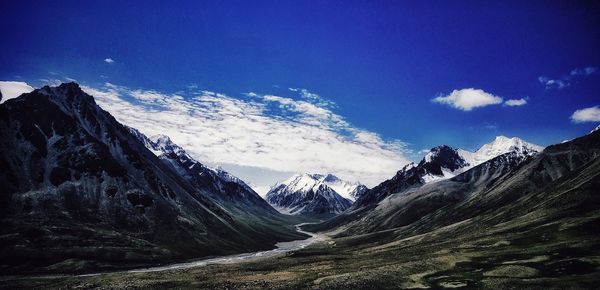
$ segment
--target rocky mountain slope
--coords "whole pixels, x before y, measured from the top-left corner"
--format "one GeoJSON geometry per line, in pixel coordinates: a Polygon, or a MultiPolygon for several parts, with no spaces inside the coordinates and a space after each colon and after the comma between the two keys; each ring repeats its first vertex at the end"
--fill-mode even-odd
{"type": "Polygon", "coordinates": [[[542,150],[543,147],[526,142],[521,139],[515,137],[509,138],[502,136],[498,136],[491,143],[485,144],[475,152],[471,152],[461,149],[457,149],[444,145],[432,148],[417,165],[411,164],[407,165],[395,175],[392,179],[381,184],[381,186],[376,187],[353,205],[353,209],[375,204],[391,194],[412,187],[451,178],[476,166],[482,163],[504,154],[509,153],[513,154],[517,157],[525,157],[534,155],[542,150]]]}
{"type": "Polygon", "coordinates": [[[300,238],[291,225],[282,222],[281,218],[267,221],[251,213],[240,214],[240,205],[230,205],[225,201],[247,194],[250,201],[244,208],[259,207],[273,217],[279,215],[263,203],[253,203],[253,195],[237,182],[223,182],[223,178],[213,184],[209,180],[190,179],[164,161],[182,161],[182,156],[157,157],[126,127],[117,122],[111,115],[96,105],[92,96],[85,94],[75,82],[53,87],[45,87],[0,104],[0,220],[1,268],[4,273],[31,271],[49,272],[99,270],[161,263],[198,257],[270,248],[278,241],[300,238]],[[233,187],[217,192],[212,189],[220,187],[233,187]],[[224,193],[232,195],[228,197],[214,198],[224,193]]]}
{"type": "MultiPolygon", "coordinates": [[[[541,153],[531,156],[516,151],[503,154],[449,179],[421,186],[401,188],[394,194],[382,200],[373,209],[362,215],[360,219],[347,219],[344,225],[347,235],[371,232],[400,227],[407,231],[411,228],[413,234],[427,231],[462,220],[472,218],[486,211],[493,211],[503,207],[510,208],[517,202],[523,202],[538,194],[546,194],[548,190],[562,195],[566,192],[555,192],[555,188],[587,170],[593,170],[584,176],[586,195],[593,184],[600,182],[598,167],[600,163],[600,130],[577,139],[548,147],[541,153]]],[[[335,228],[340,221],[330,220],[314,228],[335,228]]],[[[519,206],[536,208],[536,204],[523,204],[519,206]]]]}
{"type": "Polygon", "coordinates": [[[513,158],[514,162],[518,163],[530,156],[536,155],[542,147],[524,141],[518,138],[509,138],[502,136],[498,136],[490,143],[484,145],[474,153],[462,149],[458,149],[445,145],[438,146],[431,149],[418,164],[410,163],[397,172],[395,176],[390,179],[367,191],[349,207],[347,211],[328,221],[329,227],[345,224],[351,220],[357,220],[362,218],[383,200],[391,195],[418,188],[431,183],[437,183],[456,176],[471,169],[485,161],[507,154],[513,158]]]}
{"type": "Polygon", "coordinates": [[[281,212],[294,215],[335,215],[347,209],[351,204],[355,197],[359,197],[366,191],[366,187],[359,183],[352,183],[344,181],[332,175],[310,174],[299,174],[273,186],[266,196],[266,200],[273,206],[281,212]]]}
{"type": "Polygon", "coordinates": [[[195,188],[204,190],[221,205],[225,207],[236,207],[241,210],[257,212],[261,217],[269,214],[274,215],[272,218],[278,217],[276,210],[272,207],[244,182],[240,179],[221,169],[208,167],[192,158],[185,150],[176,144],[167,135],[158,135],[149,137],[149,138],[134,128],[129,128],[132,133],[152,152],[164,163],[193,185],[195,188]]]}

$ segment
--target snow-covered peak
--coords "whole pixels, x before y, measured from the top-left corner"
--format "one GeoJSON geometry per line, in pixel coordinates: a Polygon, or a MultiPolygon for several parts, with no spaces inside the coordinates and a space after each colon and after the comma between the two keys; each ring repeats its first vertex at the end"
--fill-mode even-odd
{"type": "Polygon", "coordinates": [[[597,127],[590,131],[590,133],[592,133],[596,131],[600,130],[600,125],[597,126],[597,127]]]}
{"type": "Polygon", "coordinates": [[[354,196],[364,193],[366,189],[357,182],[357,186],[352,187],[352,183],[344,181],[332,175],[312,174],[303,173],[295,175],[282,182],[278,183],[272,187],[266,195],[265,200],[279,211],[288,214],[338,214],[350,206],[354,196]],[[352,199],[344,197],[346,196],[352,197],[352,199]],[[341,195],[342,192],[345,196],[341,195]]]}
{"type": "Polygon", "coordinates": [[[312,174],[305,173],[294,175],[286,180],[278,183],[271,188],[275,188],[281,186],[285,186],[287,192],[300,192],[305,193],[311,190],[316,190],[321,185],[325,185],[333,189],[336,193],[345,198],[354,201],[366,190],[365,186],[358,182],[351,182],[343,180],[336,176],[331,174],[324,175],[322,174],[312,174]]]}
{"type": "Polygon", "coordinates": [[[337,177],[332,175],[328,175],[327,177],[323,179],[323,183],[327,185],[333,189],[339,194],[343,197],[352,201],[354,201],[360,197],[364,192],[367,188],[359,182],[351,182],[343,180],[337,177]]]}
{"type": "MultiPolygon", "coordinates": [[[[433,182],[453,177],[478,165],[506,153],[513,152],[520,156],[526,156],[535,154],[543,150],[543,147],[525,141],[516,137],[497,136],[493,141],[480,147],[476,152],[472,152],[462,149],[456,149],[446,145],[437,146],[431,149],[417,166],[421,169],[422,173],[421,178],[425,183],[433,182]]],[[[409,166],[402,169],[404,172],[412,168],[409,166]]]]}
{"type": "Polygon", "coordinates": [[[519,138],[515,137],[510,138],[505,136],[497,136],[491,143],[485,144],[475,152],[472,154],[466,154],[467,160],[471,166],[475,166],[479,164],[503,154],[511,152],[515,152],[522,155],[531,155],[542,151],[544,147],[527,142],[519,138]]]}
{"type": "Polygon", "coordinates": [[[152,144],[151,149],[155,155],[159,156],[163,154],[174,154],[181,158],[192,160],[194,159],[189,155],[187,153],[184,149],[175,143],[167,136],[162,134],[158,134],[148,138],[152,144]]]}
{"type": "MultiPolygon", "coordinates": [[[[213,168],[207,166],[197,161],[192,157],[181,147],[175,143],[166,135],[160,134],[147,137],[142,133],[136,129],[131,127],[128,127],[131,132],[141,141],[142,141],[147,148],[157,156],[172,161],[173,157],[168,155],[174,154],[179,161],[183,163],[190,164],[188,169],[197,168],[204,168],[209,171],[222,181],[227,182],[232,182],[237,183],[249,191],[253,190],[242,180],[219,167],[213,168]]],[[[183,170],[179,170],[180,174],[184,174],[183,170]]]]}
{"type": "Polygon", "coordinates": [[[171,144],[173,143],[170,138],[170,137],[167,136],[162,134],[156,134],[158,135],[151,136],[149,139],[156,143],[163,144],[171,144]]]}

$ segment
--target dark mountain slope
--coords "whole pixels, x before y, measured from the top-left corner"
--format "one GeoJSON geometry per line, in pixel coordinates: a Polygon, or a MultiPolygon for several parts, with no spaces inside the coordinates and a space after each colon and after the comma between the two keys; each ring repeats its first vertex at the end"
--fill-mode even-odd
{"type": "Polygon", "coordinates": [[[235,215],[181,177],[152,153],[126,128],[100,107],[73,82],[55,87],[46,87],[7,101],[0,106],[0,216],[2,226],[0,230],[0,256],[3,272],[16,272],[34,270],[47,271],[84,271],[152,264],[197,257],[269,248],[278,240],[298,238],[290,225],[274,235],[252,229],[251,222],[235,215]]]}
{"type": "Polygon", "coordinates": [[[388,196],[413,188],[418,188],[422,186],[426,183],[424,179],[425,176],[443,176],[443,170],[455,171],[469,164],[459,154],[457,149],[444,145],[432,148],[429,154],[420,161],[417,165],[410,163],[400,170],[390,179],[385,181],[373,188],[368,190],[359,198],[344,212],[320,224],[305,226],[313,230],[325,230],[334,228],[362,218],[367,214],[388,196]]]}
{"type": "MultiPolygon", "coordinates": [[[[542,196],[552,197],[549,192],[556,192],[561,185],[586,170],[592,170],[585,176],[590,176],[589,184],[596,184],[599,172],[595,172],[600,154],[600,133],[595,132],[566,143],[550,146],[541,153],[533,157],[526,157],[513,153],[504,154],[469,170],[451,179],[425,185],[418,188],[412,188],[383,200],[379,205],[366,213],[359,219],[352,220],[344,226],[346,230],[342,235],[353,235],[391,229],[399,229],[405,235],[419,234],[494,211],[501,210],[502,215],[507,219],[513,218],[514,207],[534,208],[540,205],[531,202],[531,198],[542,196]]],[[[600,204],[582,204],[578,206],[600,209],[600,204]]],[[[581,195],[591,194],[585,191],[581,195]]],[[[587,189],[592,188],[587,184],[587,189]]]]}
{"type": "Polygon", "coordinates": [[[212,169],[195,160],[182,148],[173,142],[168,136],[162,135],[153,136],[149,138],[134,128],[128,128],[148,148],[155,153],[164,164],[186,180],[197,190],[209,197],[229,213],[245,221],[235,227],[239,231],[248,231],[252,236],[276,237],[284,237],[289,234],[289,228],[281,225],[297,223],[305,220],[281,214],[272,207],[244,182],[238,178],[221,169],[212,169]]]}
{"type": "Polygon", "coordinates": [[[159,159],[166,165],[176,172],[194,186],[194,189],[203,190],[222,205],[229,207],[233,206],[243,210],[254,211],[264,215],[280,216],[277,211],[273,208],[252,189],[248,185],[238,178],[220,169],[213,169],[206,166],[192,158],[185,150],[173,142],[168,136],[162,135],[153,136],[149,138],[134,128],[129,128],[136,137],[146,145],[146,147],[157,153],[159,159]]]}

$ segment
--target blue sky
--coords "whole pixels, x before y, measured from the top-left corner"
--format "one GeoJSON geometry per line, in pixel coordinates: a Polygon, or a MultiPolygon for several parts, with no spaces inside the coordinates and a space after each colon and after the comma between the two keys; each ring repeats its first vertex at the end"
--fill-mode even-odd
{"type": "MultiPolygon", "coordinates": [[[[599,124],[590,110],[589,122],[574,122],[571,117],[575,111],[600,105],[600,5],[591,1],[508,1],[497,3],[478,1],[258,1],[191,1],[183,3],[164,1],[63,1],[59,3],[40,1],[3,1],[0,5],[0,32],[3,42],[0,58],[0,80],[25,82],[35,87],[72,78],[91,89],[109,93],[113,84],[123,96],[138,90],[191,99],[201,91],[209,91],[251,103],[250,91],[260,97],[260,103],[268,107],[262,114],[270,115],[272,101],[263,96],[273,95],[320,106],[350,125],[339,130],[332,117],[323,121],[341,135],[359,132],[377,134],[379,149],[400,151],[396,163],[419,159],[419,150],[443,144],[474,150],[497,135],[518,136],[533,143],[548,145],[586,133],[599,124]],[[483,105],[466,111],[464,106],[452,106],[459,99],[479,98],[483,105]],[[318,102],[288,88],[302,88],[332,103],[318,102]],[[507,106],[509,99],[519,100],[520,106],[507,106]],[[469,87],[482,91],[468,94],[469,87]],[[503,99],[488,105],[494,97],[503,99]]],[[[284,105],[277,99],[275,109],[283,106],[288,111],[271,113],[277,117],[294,118],[300,113],[298,103],[284,105]]],[[[289,173],[300,169],[261,165],[261,169],[289,173]]],[[[180,137],[178,141],[197,146],[193,141],[180,137]]],[[[144,106],[135,96],[132,103],[144,106]]],[[[197,154],[209,158],[210,153],[197,154]]]]}

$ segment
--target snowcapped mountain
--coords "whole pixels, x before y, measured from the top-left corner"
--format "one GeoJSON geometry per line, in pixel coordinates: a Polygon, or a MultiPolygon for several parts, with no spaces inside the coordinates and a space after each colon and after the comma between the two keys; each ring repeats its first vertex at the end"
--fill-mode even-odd
{"type": "Polygon", "coordinates": [[[364,185],[358,182],[351,182],[345,181],[331,174],[329,174],[320,178],[322,182],[331,188],[337,193],[343,197],[352,201],[354,201],[362,195],[368,188],[364,185]]]}
{"type": "Polygon", "coordinates": [[[453,177],[471,168],[496,157],[508,153],[513,153],[519,156],[530,156],[540,152],[545,148],[541,146],[533,144],[516,137],[497,136],[492,142],[483,145],[477,151],[472,152],[462,149],[457,149],[444,145],[433,148],[423,159],[419,164],[426,169],[426,173],[422,178],[425,183],[437,181],[453,177]]]}
{"type": "Polygon", "coordinates": [[[529,156],[542,151],[544,147],[530,143],[516,137],[509,138],[504,136],[497,136],[491,143],[485,144],[479,148],[475,153],[460,149],[459,150],[459,154],[466,160],[470,167],[475,166],[505,153],[514,152],[518,154],[529,156]]]}
{"type": "Polygon", "coordinates": [[[424,157],[417,166],[423,169],[423,173],[422,178],[425,183],[431,182],[452,177],[460,170],[470,165],[466,159],[462,156],[462,152],[456,149],[446,145],[443,145],[432,148],[424,157]]]}
{"type": "Polygon", "coordinates": [[[353,183],[344,181],[333,175],[309,174],[299,174],[293,176],[286,180],[273,186],[266,196],[266,200],[273,206],[281,212],[289,214],[298,214],[307,215],[311,214],[324,215],[328,215],[338,214],[343,211],[351,205],[352,201],[361,196],[368,189],[360,183],[353,183]]]}
{"type": "Polygon", "coordinates": [[[445,145],[438,146],[431,149],[418,164],[410,163],[397,172],[393,178],[382,183],[373,189],[368,191],[351,206],[353,210],[369,205],[373,205],[390,195],[414,187],[451,178],[487,161],[508,153],[512,154],[518,160],[523,160],[525,157],[530,156],[542,151],[543,147],[533,144],[527,142],[515,137],[511,138],[503,136],[498,136],[491,142],[482,146],[475,152],[455,148],[445,145]]]}

